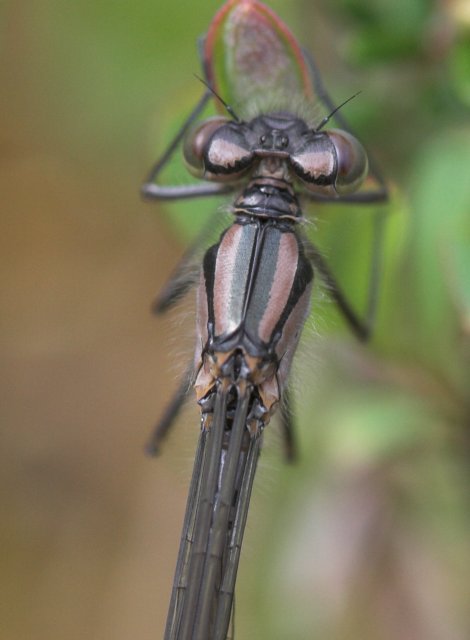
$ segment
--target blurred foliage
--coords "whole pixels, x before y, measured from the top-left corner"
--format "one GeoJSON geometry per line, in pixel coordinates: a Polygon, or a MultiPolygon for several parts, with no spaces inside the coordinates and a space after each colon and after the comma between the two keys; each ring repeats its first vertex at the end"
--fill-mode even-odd
{"type": "MultiPolygon", "coordinates": [[[[278,0],[269,3],[315,57],[330,95],[339,102],[362,89],[345,113],[357,135],[377,159],[390,184],[377,327],[371,347],[357,346],[324,293],[317,289],[312,320],[306,332],[296,372],[300,460],[296,466],[283,466],[275,439],[275,424],[267,430],[242,559],[236,606],[236,637],[300,640],[466,640],[470,634],[469,472],[470,448],[470,9],[467,1],[278,0]]],[[[67,446],[87,453],[76,468],[92,466],[97,488],[120,476],[109,511],[114,512],[100,538],[103,549],[119,528],[114,509],[122,500],[123,488],[145,459],[133,461],[132,474],[102,464],[83,443],[95,441],[105,414],[96,397],[108,394],[120,413],[134,406],[137,389],[128,383],[141,364],[129,370],[140,329],[132,326],[111,335],[114,319],[131,313],[125,303],[139,285],[128,276],[160,278],[177,259],[163,228],[146,221],[153,215],[189,238],[218,204],[212,201],[155,206],[136,216],[139,180],[200,95],[196,41],[221,3],[215,0],[137,3],[48,0],[42,3],[6,3],[2,9],[2,87],[9,101],[3,112],[2,145],[6,184],[12,185],[11,165],[21,158],[17,184],[2,214],[7,230],[19,224],[23,247],[4,239],[5,255],[17,271],[28,265],[28,280],[12,280],[3,321],[7,354],[17,347],[20,356],[9,370],[20,389],[39,353],[47,363],[65,345],[79,345],[54,373],[45,366],[41,400],[74,371],[87,348],[92,359],[83,372],[83,397],[63,406],[60,391],[47,401],[60,407],[55,434],[28,449],[38,415],[43,438],[51,418],[29,387],[17,399],[22,406],[33,400],[30,430],[22,428],[23,414],[9,409],[7,425],[25,437],[6,448],[8,462],[26,447],[22,464],[32,485],[43,486],[34,471],[39,451],[51,451],[69,415],[95,397],[96,424],[90,412],[80,445],[76,447],[81,416],[67,446]],[[97,341],[91,349],[83,326],[93,333],[101,322],[104,343],[130,345],[117,366],[113,357],[102,381],[95,376],[103,355],[97,341]],[[90,292],[82,283],[98,281],[94,306],[82,307],[90,292]],[[107,387],[117,368],[122,368],[121,392],[107,387]],[[31,212],[18,212],[18,201],[27,196],[31,212]],[[61,185],[57,205],[52,209],[55,180],[61,185]],[[71,305],[69,296],[78,289],[81,304],[71,305]],[[111,269],[131,247],[121,270],[111,269]],[[28,262],[31,249],[39,246],[37,261],[28,262]],[[114,312],[111,318],[101,316],[106,305],[114,312]],[[40,198],[31,186],[48,189],[40,198]]],[[[38,495],[20,512],[25,524],[4,525],[8,540],[7,576],[16,576],[9,563],[25,564],[20,581],[3,585],[22,607],[8,627],[9,638],[161,637],[171,578],[137,598],[144,570],[155,573],[165,564],[170,576],[181,522],[172,510],[173,460],[178,460],[178,433],[165,453],[146,473],[146,501],[159,515],[159,536],[173,547],[155,564],[151,540],[141,545],[152,518],[141,521],[128,556],[116,556],[129,570],[120,573],[108,556],[99,574],[85,571],[94,559],[92,525],[80,517],[64,521],[51,541],[63,509],[51,507],[42,547],[27,537],[38,495]],[[81,527],[85,534],[65,556],[58,555],[81,527]],[[153,496],[157,477],[163,512],[153,496]],[[52,625],[49,614],[57,609],[61,614],[52,625]],[[176,530],[164,533],[167,518],[176,530]],[[116,575],[127,577],[118,589],[116,575]],[[34,570],[23,558],[35,558],[34,570]]],[[[357,308],[364,308],[375,207],[318,207],[312,214],[312,231],[357,308]]],[[[63,487],[72,467],[50,454],[58,469],[47,487],[63,487]]],[[[167,176],[178,184],[188,179],[177,158],[167,176]]],[[[157,384],[141,378],[140,402],[157,384]]],[[[126,548],[127,528],[115,541],[114,553],[126,548]]],[[[139,452],[140,433],[131,444],[123,438],[123,447],[139,452]]],[[[110,435],[97,449],[107,461],[110,435]]]]}

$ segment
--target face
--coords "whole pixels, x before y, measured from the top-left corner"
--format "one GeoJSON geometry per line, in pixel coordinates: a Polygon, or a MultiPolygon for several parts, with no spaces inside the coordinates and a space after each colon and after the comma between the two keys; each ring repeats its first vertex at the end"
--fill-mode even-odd
{"type": "Polygon", "coordinates": [[[263,158],[276,158],[285,162],[298,182],[308,191],[333,195],[342,195],[352,193],[358,189],[367,175],[368,167],[367,155],[361,144],[350,134],[341,130],[318,131],[308,127],[304,121],[286,113],[277,113],[265,116],[260,116],[246,123],[220,117],[212,118],[201,123],[189,133],[184,146],[185,159],[191,172],[198,177],[208,180],[223,182],[235,182],[250,174],[263,158]]]}

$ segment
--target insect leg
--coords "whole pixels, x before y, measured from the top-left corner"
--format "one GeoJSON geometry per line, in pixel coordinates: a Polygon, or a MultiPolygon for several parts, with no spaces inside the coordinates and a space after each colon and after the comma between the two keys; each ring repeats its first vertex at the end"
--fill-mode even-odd
{"type": "MultiPolygon", "coordinates": [[[[369,160],[370,174],[377,183],[377,189],[371,191],[366,193],[353,194],[349,196],[344,196],[338,200],[344,202],[378,202],[388,200],[388,191],[386,182],[374,159],[369,154],[369,160]],[[365,199],[364,200],[364,196],[369,196],[365,199]]],[[[319,71],[312,55],[309,51],[302,49],[303,56],[309,68],[315,92],[328,110],[333,111],[337,105],[333,101],[325,88],[319,71]]],[[[347,120],[340,111],[337,111],[334,116],[339,125],[347,131],[353,133],[347,120]]],[[[312,194],[311,199],[319,201],[324,199],[319,198],[312,194]]]]}
{"type": "Polygon", "coordinates": [[[380,210],[374,213],[373,222],[372,255],[371,256],[368,293],[366,313],[366,322],[371,332],[375,324],[376,315],[378,300],[378,295],[381,277],[383,248],[384,241],[386,216],[385,212],[380,210]]]}
{"type": "Polygon", "coordinates": [[[325,259],[317,248],[309,241],[305,246],[305,252],[327,287],[328,292],[337,305],[342,314],[353,332],[359,340],[366,341],[370,338],[371,329],[368,317],[364,320],[357,315],[350,304],[332,273],[325,259]]]}
{"type": "Polygon", "coordinates": [[[170,402],[167,406],[161,418],[155,427],[145,447],[145,451],[150,455],[154,456],[158,454],[161,442],[163,441],[174,422],[189,394],[193,377],[194,368],[192,362],[186,370],[174,395],[170,402]]]}
{"type": "Polygon", "coordinates": [[[232,191],[231,187],[219,184],[192,184],[176,186],[162,186],[155,183],[160,173],[168,163],[178,147],[187,131],[200,115],[203,111],[212,94],[209,90],[206,90],[165,151],[159,159],[153,166],[141,188],[141,193],[144,198],[162,200],[183,199],[197,197],[203,197],[228,193],[232,191]]]}
{"type": "Polygon", "coordinates": [[[280,414],[280,419],[284,448],[284,455],[287,462],[294,462],[297,458],[297,448],[295,434],[295,425],[293,417],[292,404],[292,395],[289,385],[284,390],[279,410],[280,414]]]}
{"type": "Polygon", "coordinates": [[[326,196],[318,193],[308,192],[303,192],[302,196],[312,201],[324,204],[366,204],[387,202],[389,197],[388,195],[388,191],[385,187],[374,190],[360,192],[336,197],[326,196]]]}
{"type": "Polygon", "coordinates": [[[155,299],[152,305],[152,309],[154,313],[159,314],[164,313],[183,297],[197,282],[200,271],[200,265],[195,263],[195,259],[200,249],[205,246],[208,238],[216,225],[216,219],[221,215],[217,211],[209,218],[183,255],[171,274],[169,279],[155,299]]]}

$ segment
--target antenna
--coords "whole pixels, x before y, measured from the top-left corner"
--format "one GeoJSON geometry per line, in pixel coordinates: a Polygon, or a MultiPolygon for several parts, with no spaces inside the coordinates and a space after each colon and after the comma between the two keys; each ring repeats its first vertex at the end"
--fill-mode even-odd
{"type": "Polygon", "coordinates": [[[210,92],[218,99],[225,108],[230,115],[236,122],[240,123],[241,121],[239,117],[236,114],[231,106],[225,102],[221,96],[202,78],[195,74],[194,75],[201,83],[205,85],[210,92]]]}
{"type": "Polygon", "coordinates": [[[333,110],[330,114],[323,118],[319,125],[315,130],[315,131],[319,131],[323,128],[336,112],[337,112],[344,106],[353,99],[359,95],[363,91],[358,91],[358,92],[351,96],[333,110]]]}

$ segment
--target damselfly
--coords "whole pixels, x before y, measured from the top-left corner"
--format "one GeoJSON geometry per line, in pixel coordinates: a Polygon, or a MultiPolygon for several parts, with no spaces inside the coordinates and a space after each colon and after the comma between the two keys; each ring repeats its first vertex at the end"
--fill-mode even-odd
{"type": "MultiPolygon", "coordinates": [[[[234,588],[248,508],[264,428],[278,408],[288,458],[293,456],[293,439],[289,399],[288,375],[299,337],[309,311],[313,274],[317,271],[354,333],[364,341],[370,333],[369,322],[357,316],[343,294],[322,255],[304,234],[301,201],[328,202],[378,202],[387,199],[386,185],[375,169],[369,171],[368,157],[323,88],[312,59],[303,51],[285,25],[264,5],[256,0],[229,0],[216,15],[200,47],[206,91],[164,154],[152,169],[142,189],[144,197],[163,200],[233,194],[233,223],[205,254],[199,273],[195,356],[176,395],[154,434],[149,448],[156,450],[193,384],[201,411],[201,431],[194,466],[165,635],[166,640],[225,640],[232,612],[234,588]],[[182,141],[187,167],[203,183],[164,187],[156,182],[182,141]],[[210,100],[224,114],[197,122],[210,100]],[[323,103],[327,115],[315,121],[312,105],[323,103]],[[343,128],[323,130],[333,115],[343,128]],[[372,187],[364,187],[368,173],[372,187]]],[[[190,248],[158,300],[157,311],[165,311],[195,283],[186,266],[195,252],[190,248]]]]}

